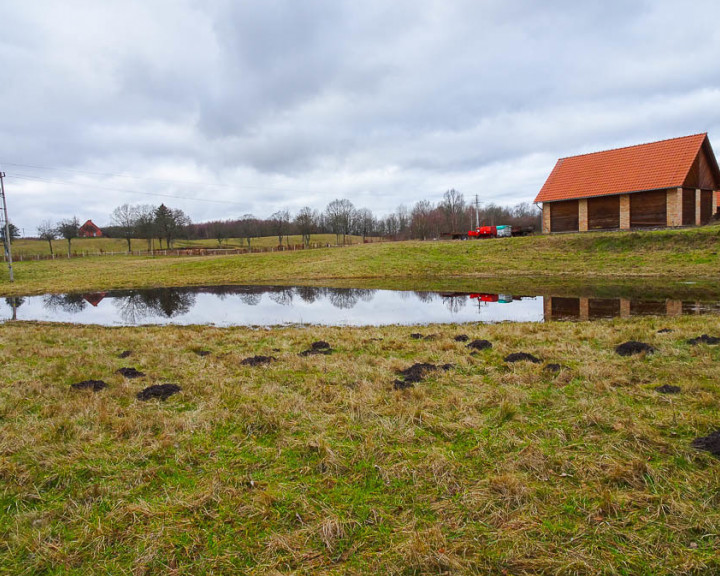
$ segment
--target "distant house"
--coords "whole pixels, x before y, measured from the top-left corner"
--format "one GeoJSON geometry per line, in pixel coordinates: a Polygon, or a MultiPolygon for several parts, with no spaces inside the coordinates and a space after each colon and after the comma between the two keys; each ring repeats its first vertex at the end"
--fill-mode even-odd
{"type": "Polygon", "coordinates": [[[102,237],[103,235],[101,229],[97,226],[90,220],[88,220],[79,228],[78,235],[80,237],[102,237]]]}
{"type": "Polygon", "coordinates": [[[703,133],[689,136],[560,159],[534,201],[543,207],[543,233],[558,232],[700,225],[708,222],[717,210],[720,193],[720,170],[707,135],[703,133]]]}

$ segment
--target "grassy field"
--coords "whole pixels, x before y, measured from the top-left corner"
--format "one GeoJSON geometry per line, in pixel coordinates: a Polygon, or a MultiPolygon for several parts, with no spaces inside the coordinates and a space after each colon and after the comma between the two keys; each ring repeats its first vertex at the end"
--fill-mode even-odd
{"type": "Polygon", "coordinates": [[[344,248],[228,256],[158,257],[105,256],[66,260],[17,262],[15,266],[16,283],[9,284],[7,268],[0,267],[0,296],[51,292],[88,291],[115,288],[225,284],[316,284],[375,287],[447,288],[449,284],[465,283],[470,286],[479,279],[501,282],[507,279],[523,282],[531,287],[544,284],[546,280],[582,284],[595,281],[603,283],[653,278],[658,282],[705,280],[716,285],[720,266],[720,224],[701,228],[647,232],[574,234],[476,241],[426,241],[362,244],[344,248]]]}
{"type": "Polygon", "coordinates": [[[711,316],[568,323],[366,328],[291,328],[268,330],[201,328],[107,328],[7,323],[0,328],[0,573],[7,574],[526,574],[708,574],[720,572],[720,460],[691,447],[691,440],[718,430],[720,346],[689,346],[686,340],[706,332],[720,337],[720,318],[711,316]],[[405,390],[393,389],[399,372],[418,361],[444,366],[405,390]],[[135,394],[150,384],[177,383],[183,391],[165,400],[138,401],[135,394]],[[625,358],[614,353],[614,347],[630,338],[650,343],[657,353],[625,358]],[[493,348],[475,354],[454,336],[491,340],[493,348]],[[98,392],[70,388],[86,378],[104,380],[109,387],[98,392]],[[329,342],[331,355],[298,355],[318,339],[329,342]],[[531,352],[544,363],[503,361],[512,352],[531,352]],[[276,358],[266,366],[244,366],[241,361],[258,354],[276,358]],[[115,371],[133,366],[147,375],[130,381],[115,371]],[[679,395],[659,394],[656,386],[679,385],[679,395]],[[558,374],[544,369],[548,362],[564,365],[558,374]]]}
{"type": "MultiPolygon", "coordinates": [[[[71,244],[72,252],[79,254],[102,254],[123,253],[127,251],[127,241],[121,238],[75,238],[71,244]]],[[[231,238],[226,240],[220,246],[215,239],[207,239],[187,240],[179,239],[174,242],[173,249],[193,248],[228,249],[247,248],[247,242],[243,239],[231,238]]],[[[49,243],[43,240],[31,239],[18,239],[13,242],[13,254],[16,259],[29,258],[39,255],[47,257],[50,253],[49,243]]],[[[251,248],[273,248],[278,246],[277,237],[252,238],[251,248]]],[[[336,244],[336,236],[332,234],[316,234],[311,236],[310,244],[336,244]]],[[[54,240],[52,244],[54,253],[59,257],[67,255],[67,240],[54,240]]],[[[144,251],[149,250],[147,240],[133,239],[130,244],[133,251],[144,251]]],[[[284,245],[302,245],[302,237],[298,235],[292,235],[282,240],[284,245]]],[[[355,244],[362,243],[362,236],[346,236],[346,244],[355,244]]],[[[160,247],[157,239],[154,243],[154,249],[159,251],[160,247]]]]}

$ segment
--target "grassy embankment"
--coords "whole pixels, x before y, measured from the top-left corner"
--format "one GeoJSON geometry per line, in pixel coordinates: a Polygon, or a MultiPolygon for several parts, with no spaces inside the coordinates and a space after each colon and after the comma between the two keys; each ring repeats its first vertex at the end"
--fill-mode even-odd
{"type": "Polygon", "coordinates": [[[9,323],[0,328],[0,573],[17,574],[368,574],[707,574],[720,572],[720,461],[689,446],[692,440],[718,428],[720,346],[689,346],[685,339],[709,332],[720,336],[720,319],[714,316],[535,325],[431,326],[419,330],[431,339],[413,341],[410,328],[306,329],[121,328],[117,329],[9,323]],[[396,372],[415,362],[453,365],[406,390],[393,390],[396,372]],[[134,395],[146,385],[177,382],[183,391],[165,401],[139,402],[134,395]],[[654,356],[621,358],[612,349],[627,339],[645,340],[658,349],[654,356]],[[507,364],[503,356],[520,350],[566,366],[558,375],[529,362],[507,364]],[[461,333],[492,341],[493,349],[473,354],[453,337],[461,333]],[[335,350],[330,356],[297,356],[317,339],[327,340],[335,350]],[[69,385],[89,378],[105,380],[110,387],[99,392],[73,390],[69,385]],[[277,358],[267,366],[242,366],[241,360],[259,353],[277,358]],[[148,376],[125,381],[115,370],[132,365],[148,376]],[[681,394],[664,396],[653,389],[660,384],[680,385],[681,394]],[[133,352],[127,360],[117,357],[125,349],[133,352]]]}
{"type": "Polygon", "coordinates": [[[672,281],[697,280],[716,285],[720,263],[720,225],[695,229],[633,233],[607,233],[546,236],[478,241],[376,243],[348,247],[293,252],[207,257],[98,257],[68,260],[18,262],[15,267],[16,283],[7,283],[7,268],[0,268],[0,294],[4,296],[36,293],[101,290],[119,288],[221,284],[302,284],[429,289],[474,289],[480,279],[501,289],[505,279],[513,279],[513,284],[529,291],[547,283],[573,283],[581,287],[588,282],[624,282],[634,279],[648,285],[648,279],[665,284],[672,281]]]}

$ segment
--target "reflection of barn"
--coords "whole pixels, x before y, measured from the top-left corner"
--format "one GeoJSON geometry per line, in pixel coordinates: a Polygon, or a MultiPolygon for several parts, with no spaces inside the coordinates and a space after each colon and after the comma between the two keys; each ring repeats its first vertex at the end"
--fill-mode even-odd
{"type": "Polygon", "coordinates": [[[96,293],[89,293],[83,295],[84,300],[91,304],[93,307],[97,307],[98,304],[104,299],[108,292],[98,292],[96,293]]]}
{"type": "Polygon", "coordinates": [[[79,228],[78,233],[78,237],[102,237],[103,235],[101,229],[90,220],[88,220],[79,228]]]}
{"type": "Polygon", "coordinates": [[[600,298],[543,296],[545,320],[589,320],[618,317],[625,318],[632,316],[674,316],[712,312],[716,313],[720,311],[720,304],[716,302],[706,303],[668,299],[654,300],[633,300],[625,298],[600,298]]]}
{"type": "Polygon", "coordinates": [[[534,201],[543,204],[543,232],[558,232],[655,227],[700,225],[708,222],[717,209],[717,192],[720,188],[720,170],[706,133],[674,139],[560,159],[534,201]]]}

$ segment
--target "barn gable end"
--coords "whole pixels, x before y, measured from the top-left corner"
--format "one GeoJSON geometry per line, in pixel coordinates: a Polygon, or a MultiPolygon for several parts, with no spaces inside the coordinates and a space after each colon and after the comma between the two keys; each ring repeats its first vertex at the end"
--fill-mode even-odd
{"type": "Polygon", "coordinates": [[[101,229],[90,220],[88,220],[79,228],[78,233],[78,237],[102,237],[103,235],[101,229]]]}

